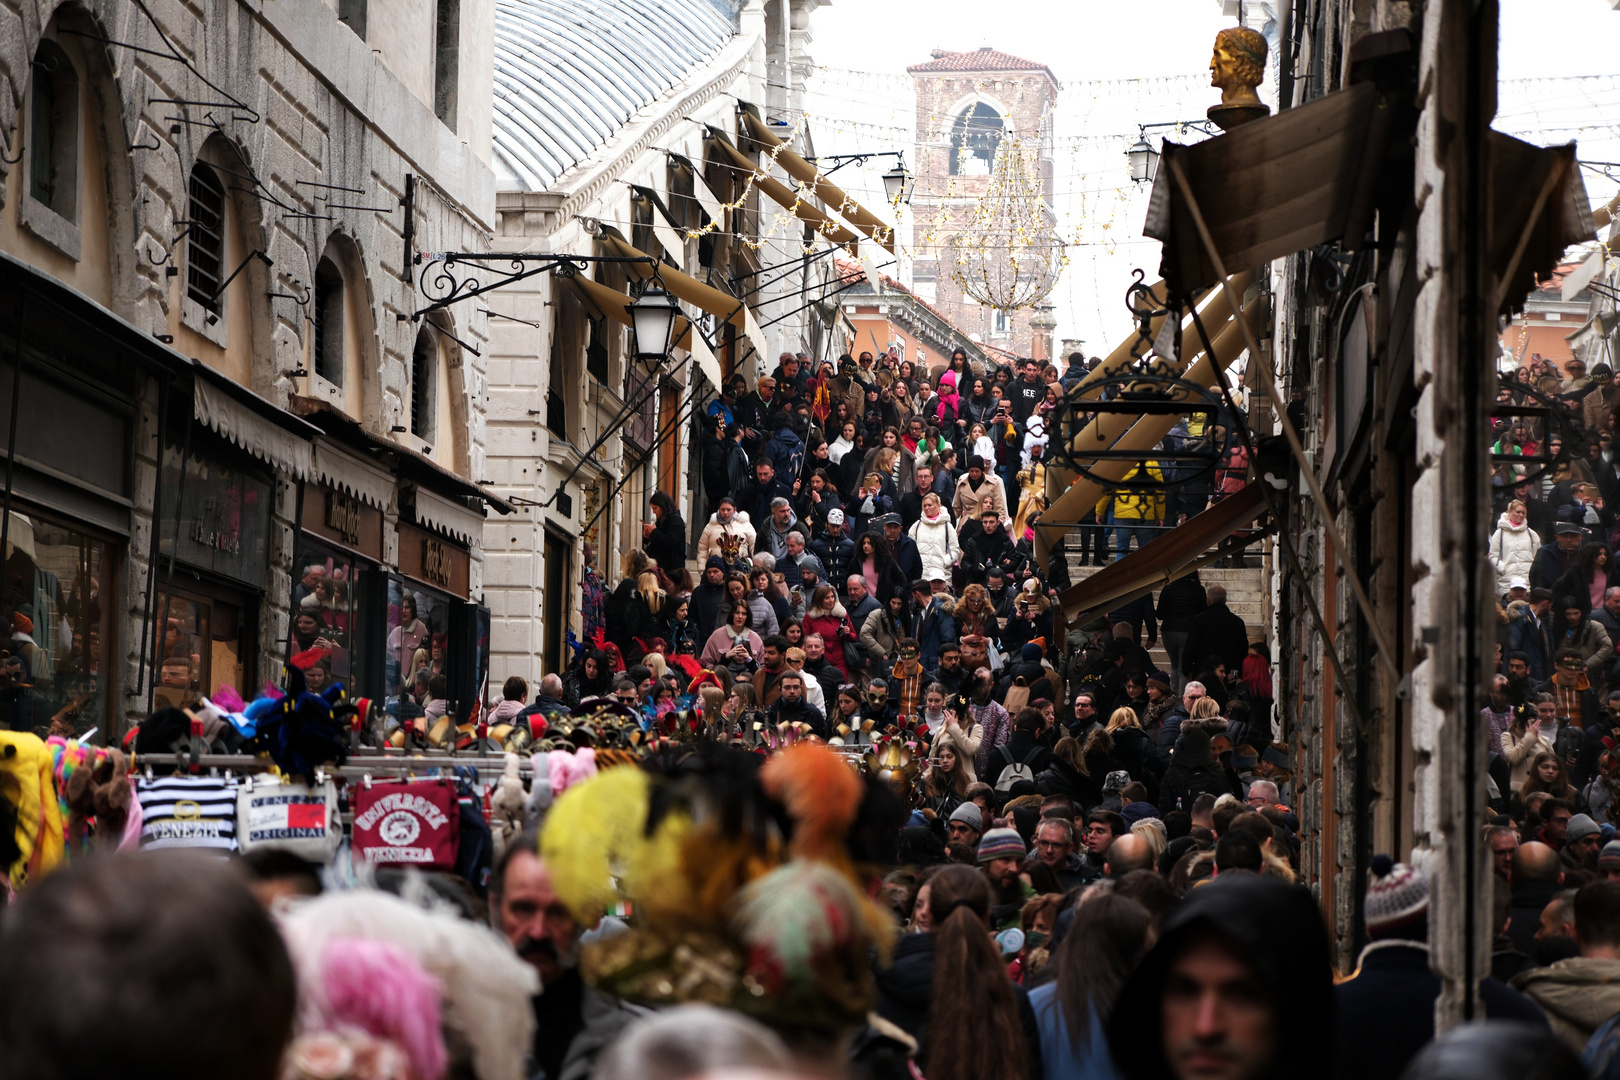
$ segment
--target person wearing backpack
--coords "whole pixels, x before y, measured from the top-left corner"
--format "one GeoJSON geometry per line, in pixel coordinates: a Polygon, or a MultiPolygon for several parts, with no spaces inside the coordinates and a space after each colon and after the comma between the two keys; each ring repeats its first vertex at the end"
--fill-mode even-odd
{"type": "Polygon", "coordinates": [[[995,777],[991,783],[998,792],[1009,792],[1014,784],[1024,781],[1034,782],[1036,775],[1045,769],[1050,762],[1051,752],[1038,741],[1043,724],[1043,714],[1036,708],[1024,708],[1016,716],[1011,737],[992,752],[990,765],[995,777]]]}
{"type": "Polygon", "coordinates": [[[1212,755],[1210,734],[1202,728],[1187,728],[1180,735],[1172,759],[1160,785],[1159,810],[1166,814],[1179,809],[1190,813],[1193,802],[1199,795],[1207,793],[1217,797],[1230,791],[1224,772],[1212,755]]]}

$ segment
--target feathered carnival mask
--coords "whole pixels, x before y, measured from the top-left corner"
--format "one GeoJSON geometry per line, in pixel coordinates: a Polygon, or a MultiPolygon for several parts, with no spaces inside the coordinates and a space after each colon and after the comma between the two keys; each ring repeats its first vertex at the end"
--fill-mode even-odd
{"type": "Polygon", "coordinates": [[[548,815],[540,846],[558,895],[583,922],[626,905],[633,913],[630,929],[584,946],[580,965],[588,982],[618,997],[651,1006],[698,1002],[736,1009],[782,1029],[835,1033],[862,1023],[873,998],[868,954],[887,951],[896,930],[891,914],[870,899],[880,866],[893,862],[889,846],[904,820],[905,809],[880,783],[864,778],[833,750],[811,743],[797,744],[767,760],[746,750],[703,743],[663,750],[635,767],[610,769],[561,796],[548,815]]]}

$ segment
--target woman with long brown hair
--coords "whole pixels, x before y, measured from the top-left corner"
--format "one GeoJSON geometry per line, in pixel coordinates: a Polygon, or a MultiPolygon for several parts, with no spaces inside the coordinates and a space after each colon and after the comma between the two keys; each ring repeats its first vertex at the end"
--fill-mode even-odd
{"type": "Polygon", "coordinates": [[[1103,1077],[1119,1075],[1113,1065],[1105,1033],[1108,1017],[1126,981],[1152,942],[1152,916],[1142,904],[1125,897],[1109,894],[1087,899],[1074,913],[1072,924],[1054,954],[1048,973],[1056,975],[1029,993],[1040,1030],[1042,1060],[1048,1077],[1103,1077]]]}
{"type": "Polygon", "coordinates": [[[910,1033],[919,1042],[918,1064],[929,1080],[1035,1080],[1041,1076],[1040,1040],[1026,991],[1013,985],[989,932],[990,888],[984,876],[976,868],[952,864],[929,878],[926,922],[931,931],[907,935],[896,945],[891,965],[877,973],[877,1013],[910,1033]]]}

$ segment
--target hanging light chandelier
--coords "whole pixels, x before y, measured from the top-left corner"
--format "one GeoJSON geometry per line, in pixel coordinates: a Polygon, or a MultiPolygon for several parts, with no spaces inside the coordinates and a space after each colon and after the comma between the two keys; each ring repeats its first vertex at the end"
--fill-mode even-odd
{"type": "Polygon", "coordinates": [[[948,241],[951,278],[974,301],[999,310],[1009,311],[1033,307],[1052,291],[1067,259],[1055,229],[1055,220],[1045,201],[1039,170],[1039,140],[1027,144],[1009,132],[1000,139],[987,188],[964,227],[948,241]]]}

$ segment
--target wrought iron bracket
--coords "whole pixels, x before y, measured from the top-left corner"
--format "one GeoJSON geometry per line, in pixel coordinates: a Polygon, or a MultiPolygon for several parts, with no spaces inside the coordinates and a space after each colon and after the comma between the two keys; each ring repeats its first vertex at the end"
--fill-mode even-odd
{"type": "Polygon", "coordinates": [[[414,264],[423,267],[418,280],[418,288],[429,304],[409,316],[413,322],[460,301],[476,297],[543,273],[557,272],[569,277],[584,272],[593,264],[639,264],[651,266],[653,270],[651,281],[661,284],[658,260],[650,256],[637,257],[477,252],[419,252],[414,254],[414,264]],[[498,275],[494,281],[483,281],[476,277],[457,276],[456,266],[466,263],[482,272],[498,275]]]}

